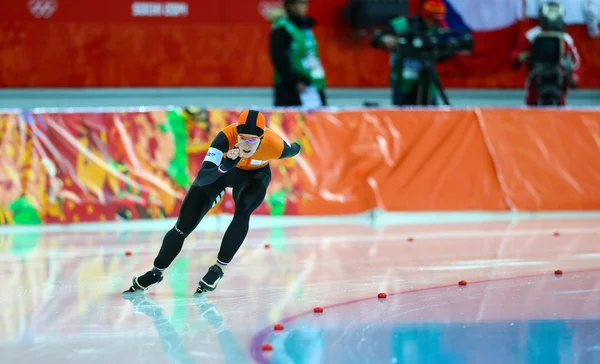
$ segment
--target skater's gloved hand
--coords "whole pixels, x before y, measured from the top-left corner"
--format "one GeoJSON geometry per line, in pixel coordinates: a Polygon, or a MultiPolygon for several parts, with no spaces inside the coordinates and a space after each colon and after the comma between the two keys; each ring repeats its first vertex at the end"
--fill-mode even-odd
{"type": "Polygon", "coordinates": [[[226,155],[227,157],[227,158],[235,160],[236,159],[239,157],[239,149],[236,143],[236,147],[234,147],[234,149],[228,151],[226,155]]]}
{"type": "Polygon", "coordinates": [[[293,144],[288,144],[288,143],[284,141],[284,146],[280,159],[288,158],[296,156],[299,152],[300,152],[301,148],[300,144],[296,142],[291,143],[293,144]]]}
{"type": "Polygon", "coordinates": [[[301,150],[301,145],[297,142],[293,142],[291,146],[292,152],[292,156],[298,155],[301,150]]]}
{"type": "Polygon", "coordinates": [[[239,155],[239,150],[238,148],[234,148],[233,150],[227,152],[227,158],[225,158],[219,167],[219,171],[222,173],[225,173],[233,168],[238,164],[241,159],[239,155]]]}

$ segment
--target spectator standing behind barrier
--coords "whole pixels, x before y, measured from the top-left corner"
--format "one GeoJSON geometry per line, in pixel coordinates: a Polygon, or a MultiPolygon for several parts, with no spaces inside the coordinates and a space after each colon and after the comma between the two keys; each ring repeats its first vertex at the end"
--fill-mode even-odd
{"type": "Polygon", "coordinates": [[[564,49],[562,61],[563,69],[567,66],[571,69],[571,73],[562,83],[562,94],[558,103],[563,107],[566,103],[567,88],[570,87],[574,88],[578,85],[581,71],[580,67],[581,61],[572,37],[564,30],[564,24],[563,19],[564,13],[564,9],[561,4],[555,1],[550,1],[541,5],[539,17],[540,25],[534,27],[527,31],[511,54],[511,60],[513,67],[517,68],[522,65],[526,65],[528,77],[527,75],[526,86],[527,92],[525,101],[528,106],[533,106],[538,105],[540,97],[538,87],[535,82],[532,82],[532,68],[531,60],[533,44],[538,36],[546,32],[558,32],[562,33],[563,47],[564,49]]]}
{"type": "MultiPolygon", "coordinates": [[[[391,20],[388,27],[382,32],[377,34],[372,41],[373,47],[384,48],[392,52],[391,61],[392,66],[390,80],[392,91],[392,103],[397,106],[408,105],[418,105],[418,91],[421,72],[424,66],[421,60],[409,58],[397,51],[398,43],[397,35],[406,34],[412,31],[419,31],[423,29],[431,35],[442,29],[448,28],[445,20],[446,8],[442,0],[426,0],[423,4],[420,14],[411,18],[400,16],[391,20]]],[[[436,105],[439,90],[432,85],[429,91],[428,105],[436,105]]],[[[440,77],[434,68],[434,79],[440,77]]],[[[446,59],[439,59],[438,62],[444,61],[446,59]]]]}
{"type": "Polygon", "coordinates": [[[275,73],[274,78],[274,106],[300,106],[313,108],[326,105],[325,87],[326,89],[325,74],[318,52],[318,46],[312,30],[315,20],[307,15],[308,5],[308,0],[284,0],[284,9],[276,9],[268,15],[273,24],[270,36],[270,54],[275,73]]]}

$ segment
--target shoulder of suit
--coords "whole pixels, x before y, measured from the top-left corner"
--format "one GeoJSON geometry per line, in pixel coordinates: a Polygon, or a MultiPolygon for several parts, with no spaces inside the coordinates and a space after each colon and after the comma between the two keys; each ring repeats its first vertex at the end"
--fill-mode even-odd
{"type": "Polygon", "coordinates": [[[266,128],[264,137],[265,141],[271,142],[275,142],[282,139],[277,132],[274,131],[268,128],[266,128]]]}
{"type": "Polygon", "coordinates": [[[221,130],[226,133],[229,132],[234,131],[235,133],[236,129],[236,126],[238,126],[234,123],[229,125],[223,129],[221,130]]]}
{"type": "Polygon", "coordinates": [[[236,124],[231,124],[221,130],[224,133],[228,140],[230,144],[230,149],[234,145],[236,144],[237,134],[236,124]]]}
{"type": "Polygon", "coordinates": [[[291,33],[294,29],[294,25],[292,21],[286,16],[279,18],[272,23],[273,25],[273,29],[277,29],[282,28],[291,33]]]}
{"type": "Polygon", "coordinates": [[[525,36],[529,42],[533,43],[533,41],[537,35],[539,35],[541,32],[541,27],[539,26],[535,26],[527,31],[525,34],[525,36]]]}
{"type": "MultiPolygon", "coordinates": [[[[529,42],[533,43],[534,39],[542,32],[542,30],[540,26],[535,26],[526,32],[525,35],[529,42]]],[[[572,37],[567,32],[563,32],[563,38],[565,42],[572,46],[574,45],[574,41],[572,37]]]]}

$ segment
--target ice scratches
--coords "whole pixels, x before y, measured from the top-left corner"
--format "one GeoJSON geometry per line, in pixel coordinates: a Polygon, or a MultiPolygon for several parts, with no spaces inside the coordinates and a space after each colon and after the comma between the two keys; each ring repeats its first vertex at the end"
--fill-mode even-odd
{"type": "MultiPolygon", "coordinates": [[[[565,295],[574,294],[586,293],[593,292],[600,292],[600,288],[596,289],[579,290],[563,291],[559,291],[555,293],[557,294],[561,294],[565,295]]],[[[600,300],[600,297],[599,298],[600,300]]]]}
{"type": "MultiPolygon", "coordinates": [[[[499,259],[495,260],[483,260],[461,261],[455,262],[449,265],[445,265],[443,266],[439,265],[428,267],[419,267],[419,270],[432,271],[466,270],[479,269],[486,269],[502,267],[510,267],[531,266],[548,264],[548,261],[526,261],[515,259],[499,259]]],[[[406,270],[416,269],[418,267],[411,267],[402,269],[406,270]]]]}

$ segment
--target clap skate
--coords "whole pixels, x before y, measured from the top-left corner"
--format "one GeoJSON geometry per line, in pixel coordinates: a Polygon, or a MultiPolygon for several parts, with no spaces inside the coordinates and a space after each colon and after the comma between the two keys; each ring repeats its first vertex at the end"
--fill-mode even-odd
{"type": "Polygon", "coordinates": [[[211,292],[215,290],[218,284],[224,275],[224,273],[220,267],[216,265],[211,266],[208,271],[203,278],[199,281],[197,290],[196,290],[195,294],[202,294],[206,292],[211,292]]]}
{"type": "Polygon", "coordinates": [[[155,270],[151,270],[140,276],[133,277],[132,282],[132,286],[127,290],[123,292],[123,294],[139,292],[143,292],[147,290],[151,285],[161,282],[164,278],[161,272],[155,270]]]}

